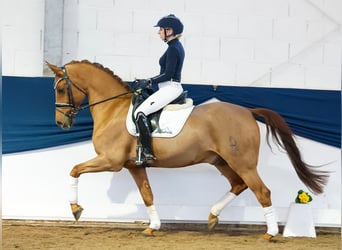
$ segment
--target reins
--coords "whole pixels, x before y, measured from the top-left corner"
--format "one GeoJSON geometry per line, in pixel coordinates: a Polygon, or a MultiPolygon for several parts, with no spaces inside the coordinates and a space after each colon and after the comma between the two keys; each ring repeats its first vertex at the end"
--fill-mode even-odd
{"type": "Polygon", "coordinates": [[[78,111],[90,108],[91,107],[108,101],[115,99],[128,94],[133,93],[133,91],[128,91],[126,92],[125,92],[121,94],[107,98],[103,100],[90,104],[86,104],[82,106],[82,105],[75,109],[78,111]]]}

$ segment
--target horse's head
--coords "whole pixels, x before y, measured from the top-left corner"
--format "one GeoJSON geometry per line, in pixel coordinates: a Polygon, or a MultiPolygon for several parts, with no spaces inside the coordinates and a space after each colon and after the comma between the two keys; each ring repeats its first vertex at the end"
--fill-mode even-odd
{"type": "Polygon", "coordinates": [[[74,122],[74,118],[78,111],[78,109],[83,101],[87,95],[86,91],[81,87],[77,83],[79,79],[71,79],[65,67],[57,67],[56,65],[50,64],[46,62],[48,66],[53,72],[55,75],[54,81],[55,99],[56,112],[55,116],[55,120],[57,125],[64,129],[70,129],[74,122]]]}

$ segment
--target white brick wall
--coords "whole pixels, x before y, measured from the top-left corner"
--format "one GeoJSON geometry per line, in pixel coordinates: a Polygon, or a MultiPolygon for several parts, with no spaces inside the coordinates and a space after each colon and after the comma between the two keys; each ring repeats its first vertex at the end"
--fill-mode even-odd
{"type": "MultiPolygon", "coordinates": [[[[340,89],[341,77],[341,16],[342,0],[213,0],[209,1],[187,0],[162,1],[158,0],[69,0],[64,2],[63,61],[86,59],[99,62],[112,69],[125,80],[154,76],[159,72],[158,59],[167,47],[159,38],[153,25],[164,15],[174,13],[181,18],[185,26],[184,34],[182,39],[186,52],[183,74],[183,83],[195,83],[247,86],[340,89]]],[[[3,26],[4,44],[3,74],[18,74],[39,75],[42,62],[37,35],[42,22],[41,9],[38,5],[43,5],[44,0],[6,0],[7,6],[12,12],[19,3],[34,3],[35,11],[24,11],[16,9],[22,19],[16,21],[11,14],[3,26]],[[35,23],[35,31],[25,31],[26,23],[35,23]]]]}
{"type": "MultiPolygon", "coordinates": [[[[340,89],[340,44],[340,32],[336,30],[339,24],[335,22],[335,12],[327,1],[291,0],[246,0],[240,1],[224,0],[202,1],[193,0],[183,1],[179,0],[168,3],[161,1],[132,1],[102,1],[97,6],[93,2],[81,1],[76,11],[82,13],[79,22],[84,24],[78,28],[87,32],[79,37],[79,46],[73,58],[96,60],[105,65],[112,68],[126,80],[131,80],[137,77],[149,77],[158,73],[158,59],[166,47],[156,34],[157,30],[152,27],[160,17],[168,13],[175,13],[181,17],[185,25],[184,35],[182,41],[186,50],[186,56],[183,73],[183,83],[194,83],[285,87],[340,89]],[[324,41],[331,30],[337,35],[331,40],[324,41]],[[91,30],[96,26],[96,34],[91,30]],[[87,43],[83,43],[82,39],[88,39],[87,43]],[[82,15],[88,19],[83,21],[82,15]],[[108,35],[101,35],[102,31],[108,35]]],[[[335,1],[335,6],[342,5],[335,1]]]]}
{"type": "Polygon", "coordinates": [[[240,16],[238,22],[238,36],[244,38],[248,38],[252,40],[255,39],[272,39],[273,37],[273,19],[268,17],[252,16],[240,16]]]}
{"type": "Polygon", "coordinates": [[[235,38],[237,39],[227,38],[223,38],[221,39],[220,48],[220,56],[222,61],[228,61],[232,63],[246,62],[250,62],[255,59],[255,42],[251,39],[243,39],[235,38]]]}
{"type": "Polygon", "coordinates": [[[21,0],[6,0],[2,2],[2,34],[3,38],[2,47],[2,73],[5,75],[19,75],[30,76],[41,75],[43,71],[43,63],[44,35],[44,0],[34,0],[29,1],[21,0]]]}
{"type": "Polygon", "coordinates": [[[187,49],[186,52],[186,56],[187,58],[191,58],[197,60],[204,60],[208,59],[215,60],[219,60],[220,52],[220,38],[218,37],[212,36],[204,37],[204,38],[200,40],[193,36],[189,36],[184,38],[184,45],[187,49]]]}
{"type": "Polygon", "coordinates": [[[306,20],[302,18],[298,17],[287,17],[285,18],[278,18],[274,20],[274,34],[273,39],[278,40],[285,41],[290,43],[292,42],[305,41],[306,39],[307,33],[307,29],[308,25],[306,20]]]}

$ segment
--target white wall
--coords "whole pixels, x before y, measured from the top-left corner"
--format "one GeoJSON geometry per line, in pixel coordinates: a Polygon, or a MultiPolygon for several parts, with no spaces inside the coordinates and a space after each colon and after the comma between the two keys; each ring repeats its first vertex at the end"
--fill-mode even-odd
{"type": "MultiPolygon", "coordinates": [[[[91,142],[87,142],[67,146],[15,154],[7,154],[3,156],[2,178],[3,182],[3,218],[26,219],[38,219],[69,220],[73,219],[68,202],[68,175],[74,165],[92,158],[95,154],[91,142]]],[[[207,164],[202,164],[196,166],[180,169],[147,169],[155,199],[155,204],[160,214],[162,221],[187,221],[204,222],[208,217],[211,205],[223,195],[230,187],[225,178],[221,176],[215,168],[207,164]]],[[[116,173],[99,173],[82,175],[79,180],[79,202],[85,209],[81,219],[86,220],[115,221],[147,221],[148,217],[140,195],[133,180],[126,169],[116,173]]],[[[333,171],[323,194],[318,196],[313,195],[311,205],[316,226],[341,226],[341,160],[340,149],[328,146],[298,137],[297,141],[305,161],[310,164],[317,165],[331,163],[321,169],[333,171]]],[[[293,202],[299,189],[307,190],[297,177],[287,155],[278,151],[277,147],[273,144],[273,154],[265,144],[265,128],[261,123],[262,142],[258,168],[260,175],[267,186],[271,189],[273,204],[276,209],[281,224],[286,223],[289,206],[293,202]]],[[[229,205],[220,216],[221,222],[248,223],[260,224],[264,222],[263,213],[261,207],[250,190],[247,190],[229,205]]]]}
{"type": "Polygon", "coordinates": [[[186,56],[183,73],[183,83],[196,83],[282,87],[307,88],[340,89],[341,65],[341,44],[340,17],[338,10],[342,9],[342,2],[338,0],[246,0],[242,1],[220,0],[205,1],[189,0],[164,1],[152,0],[142,1],[134,0],[98,1],[73,0],[66,2],[65,24],[64,63],[74,59],[87,59],[99,62],[113,69],[120,76],[126,80],[153,76],[159,72],[158,59],[166,46],[157,35],[157,29],[152,27],[159,18],[169,13],[175,13],[183,20],[185,28],[182,40],[186,50],[186,56]]]}
{"type": "Polygon", "coordinates": [[[43,72],[44,33],[44,0],[2,0],[2,71],[3,75],[30,76],[41,76],[43,72]]]}
{"type": "MultiPolygon", "coordinates": [[[[64,2],[63,64],[75,59],[86,59],[99,62],[112,69],[125,80],[131,80],[135,78],[151,77],[159,72],[158,59],[166,47],[156,34],[157,29],[152,27],[160,17],[173,12],[182,19],[186,27],[182,40],[186,50],[186,57],[183,73],[183,82],[195,84],[200,83],[220,85],[239,85],[323,89],[340,89],[341,75],[341,14],[342,2],[338,0],[216,0],[207,1],[187,0],[162,1],[158,0],[103,0],[99,1],[81,0],[69,0],[64,2]]],[[[43,66],[44,0],[4,0],[3,47],[3,74],[8,75],[16,75],[39,76],[43,74],[43,66]]]]}

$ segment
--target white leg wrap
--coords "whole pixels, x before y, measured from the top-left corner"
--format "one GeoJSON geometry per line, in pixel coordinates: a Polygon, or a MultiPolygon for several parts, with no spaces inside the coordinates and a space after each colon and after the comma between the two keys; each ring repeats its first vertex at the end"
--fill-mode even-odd
{"type": "Polygon", "coordinates": [[[158,230],[160,229],[161,223],[159,217],[159,216],[154,205],[150,205],[152,206],[147,207],[147,211],[149,215],[150,219],[150,224],[149,226],[151,229],[158,230]]]}
{"type": "Polygon", "coordinates": [[[78,202],[78,178],[75,178],[71,176],[69,176],[69,183],[70,187],[69,192],[69,202],[72,204],[74,204],[78,202]]]}
{"type": "Polygon", "coordinates": [[[224,196],[213,205],[210,211],[213,215],[218,216],[220,216],[219,215],[225,206],[226,207],[236,196],[235,194],[231,192],[227,192],[224,196]]]}
{"type": "Polygon", "coordinates": [[[273,236],[275,236],[277,235],[279,231],[278,227],[276,214],[274,209],[271,205],[270,207],[265,207],[263,208],[264,212],[264,216],[266,221],[267,227],[267,233],[273,236]]]}

